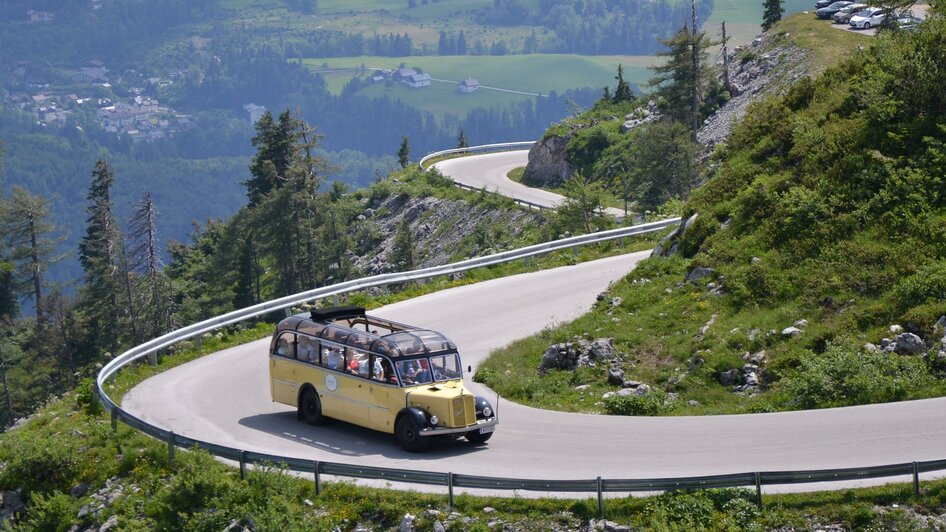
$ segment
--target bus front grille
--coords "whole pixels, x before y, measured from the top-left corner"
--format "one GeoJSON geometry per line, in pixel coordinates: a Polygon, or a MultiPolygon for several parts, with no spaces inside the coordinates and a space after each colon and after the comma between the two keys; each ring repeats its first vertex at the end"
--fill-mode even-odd
{"type": "Polygon", "coordinates": [[[475,415],[475,401],[473,397],[469,395],[462,395],[453,399],[451,406],[452,426],[456,427],[463,426],[468,426],[474,424],[476,420],[475,415]]]}

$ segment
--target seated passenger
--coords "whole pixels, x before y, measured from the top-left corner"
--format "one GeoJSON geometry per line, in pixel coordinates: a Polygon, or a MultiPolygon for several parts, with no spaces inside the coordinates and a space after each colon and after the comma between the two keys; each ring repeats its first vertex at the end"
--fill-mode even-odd
{"type": "Polygon", "coordinates": [[[335,370],[341,370],[344,363],[344,361],[339,350],[333,348],[331,349],[327,348],[323,350],[323,363],[327,368],[335,370]]]}

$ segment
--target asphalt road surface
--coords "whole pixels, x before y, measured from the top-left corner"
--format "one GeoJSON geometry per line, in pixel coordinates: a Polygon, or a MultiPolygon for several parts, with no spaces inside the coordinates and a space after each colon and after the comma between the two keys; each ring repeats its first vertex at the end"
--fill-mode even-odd
{"type": "MultiPolygon", "coordinates": [[[[528,150],[513,151],[460,157],[439,162],[433,165],[445,176],[462,184],[495,192],[508,197],[526,201],[550,208],[555,208],[565,197],[543,189],[529,187],[509,179],[506,175],[513,169],[526,166],[528,162],[528,150]]],[[[615,217],[623,217],[623,210],[608,207],[607,212],[615,217]]]]}
{"type": "MultiPolygon", "coordinates": [[[[946,400],[938,399],[815,411],[729,416],[646,418],[601,416],[543,411],[501,400],[499,407],[500,424],[487,446],[472,446],[463,441],[438,443],[426,454],[406,454],[391,436],[340,422],[316,428],[297,421],[294,409],[270,402],[267,369],[267,339],[212,354],[146,380],[126,395],[121,406],[147,421],[185,436],[250,450],[308,459],[420,470],[506,477],[549,479],[676,477],[759,471],[840,468],[933,459],[946,457],[946,400]]],[[[455,288],[378,309],[373,314],[442,331],[459,346],[465,365],[476,367],[495,348],[582,314],[610,281],[624,276],[644,256],[645,252],[455,288]]],[[[493,394],[470,382],[467,374],[467,384],[493,398],[493,394]]],[[[814,485],[791,486],[794,490],[817,489],[814,485]]]]}

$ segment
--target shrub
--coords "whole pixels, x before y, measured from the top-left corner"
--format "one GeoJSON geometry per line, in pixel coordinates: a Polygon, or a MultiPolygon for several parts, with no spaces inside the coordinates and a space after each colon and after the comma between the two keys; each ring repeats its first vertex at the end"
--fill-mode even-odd
{"type": "Polygon", "coordinates": [[[929,301],[946,301],[946,261],[939,261],[921,267],[917,273],[906,278],[899,282],[893,291],[902,309],[929,301]]]}
{"type": "Polygon", "coordinates": [[[635,395],[622,396],[616,395],[604,400],[604,407],[606,412],[611,415],[646,416],[655,416],[661,414],[666,408],[664,404],[665,395],[653,393],[641,396],[635,395]]]}
{"type": "Polygon", "coordinates": [[[89,415],[95,415],[101,412],[102,408],[96,394],[96,386],[94,378],[90,377],[83,380],[75,389],[76,397],[76,405],[83,410],[89,415]]]}
{"type": "Polygon", "coordinates": [[[800,408],[818,408],[895,401],[907,398],[911,392],[931,383],[931,378],[921,357],[909,357],[883,352],[860,352],[857,348],[832,342],[821,356],[813,354],[803,359],[797,372],[787,375],[780,384],[789,396],[791,405],[800,408]]]}

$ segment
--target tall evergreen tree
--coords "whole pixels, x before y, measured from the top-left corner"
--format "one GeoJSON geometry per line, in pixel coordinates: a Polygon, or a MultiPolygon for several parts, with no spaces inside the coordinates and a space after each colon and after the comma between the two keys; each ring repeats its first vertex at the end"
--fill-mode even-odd
{"type": "Polygon", "coordinates": [[[695,33],[685,26],[669,40],[661,41],[668,49],[657,54],[668,59],[662,64],[651,68],[656,74],[649,82],[650,86],[657,88],[657,93],[663,100],[662,105],[664,112],[676,120],[688,125],[691,130],[691,137],[695,139],[699,120],[700,103],[703,98],[704,77],[709,74],[704,67],[707,56],[707,48],[713,44],[702,32],[695,33]]]}
{"type": "Polygon", "coordinates": [[[44,275],[50,265],[62,258],[55,255],[55,247],[62,239],[49,236],[55,231],[55,226],[49,221],[50,209],[48,201],[40,196],[33,195],[23,187],[14,186],[11,195],[0,202],[0,234],[3,234],[8,250],[7,258],[17,265],[16,283],[19,293],[31,295],[34,302],[37,321],[41,324],[45,318],[43,295],[44,285],[44,275]]]}
{"type": "Polygon", "coordinates": [[[784,10],[783,4],[784,0],[764,0],[763,3],[764,10],[763,14],[762,27],[763,31],[767,31],[781,20],[784,10]]]}
{"type": "Polygon", "coordinates": [[[465,148],[469,147],[469,143],[464,130],[461,128],[459,135],[457,143],[457,148],[465,148]]]}
{"type": "Polygon", "coordinates": [[[617,83],[613,98],[614,102],[622,102],[634,100],[634,96],[629,85],[624,79],[623,74],[623,66],[619,64],[616,77],[617,83]]]}
{"type": "Polygon", "coordinates": [[[253,157],[250,167],[252,178],[244,182],[251,206],[258,204],[264,196],[272,190],[280,187],[286,181],[286,174],[293,160],[295,148],[294,132],[299,128],[299,119],[294,118],[288,109],[279,114],[278,120],[274,120],[272,114],[268,111],[259,119],[255,126],[257,134],[252,140],[253,146],[257,148],[257,154],[253,157]]]}
{"type": "Polygon", "coordinates": [[[146,192],[142,198],[136,203],[128,227],[128,239],[129,273],[136,275],[135,291],[145,317],[142,333],[146,338],[156,337],[170,330],[170,296],[159,251],[160,247],[157,232],[157,211],[150,192],[146,192]]]}
{"type": "Polygon", "coordinates": [[[84,283],[79,304],[83,316],[87,320],[93,346],[114,353],[119,343],[119,307],[118,261],[119,231],[112,211],[111,189],[114,184],[114,176],[106,160],[99,160],[92,174],[92,181],[87,198],[89,203],[86,210],[88,215],[86,233],[79,245],[79,259],[84,272],[84,283]]]}
{"type": "Polygon", "coordinates": [[[409,138],[405,135],[402,139],[399,149],[397,153],[399,163],[402,168],[406,168],[409,164],[410,151],[409,138]]]}

